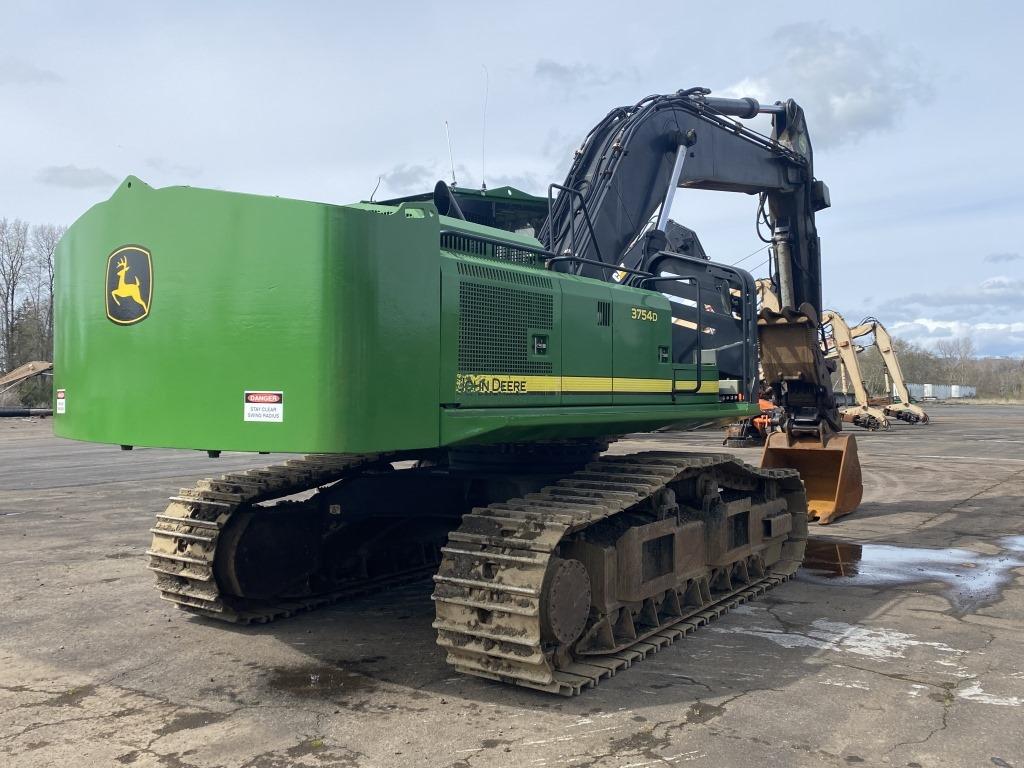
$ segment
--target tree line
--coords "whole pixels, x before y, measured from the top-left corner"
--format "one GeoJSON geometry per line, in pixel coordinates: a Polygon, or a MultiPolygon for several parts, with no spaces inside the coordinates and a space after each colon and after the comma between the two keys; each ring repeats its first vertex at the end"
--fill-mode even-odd
{"type": "MultiPolygon", "coordinates": [[[[54,252],[67,227],[48,224],[32,225],[19,219],[0,218],[0,375],[33,360],[51,361],[53,352],[53,312],[54,252]]],[[[40,405],[50,403],[50,381],[48,377],[35,379],[5,395],[0,394],[0,404],[40,405]]]]}
{"type": "MultiPolygon", "coordinates": [[[[978,357],[972,340],[968,337],[937,341],[933,351],[899,338],[893,338],[893,346],[906,382],[921,384],[956,384],[976,387],[978,398],[1017,400],[1024,399],[1024,358],[978,357]]],[[[885,371],[881,356],[876,347],[870,346],[858,356],[862,375],[868,392],[875,397],[886,394],[885,371]]]]}
{"type": "MultiPolygon", "coordinates": [[[[32,360],[53,360],[53,312],[54,252],[67,227],[48,224],[33,225],[18,219],[0,218],[0,375],[32,360]]],[[[978,357],[971,338],[939,341],[933,350],[896,338],[894,346],[907,382],[969,385],[976,387],[979,398],[1024,399],[1024,358],[978,357]]],[[[0,404],[40,405],[50,403],[50,379],[38,379],[5,396],[0,392],[0,404]]],[[[860,355],[862,373],[869,392],[875,396],[885,393],[884,366],[876,348],[870,347],[860,355]]]]}

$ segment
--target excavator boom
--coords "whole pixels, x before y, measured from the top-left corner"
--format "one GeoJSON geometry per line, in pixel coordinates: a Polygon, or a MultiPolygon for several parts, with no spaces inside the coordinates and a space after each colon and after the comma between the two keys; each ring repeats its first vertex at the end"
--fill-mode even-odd
{"type": "Polygon", "coordinates": [[[871,334],[874,338],[874,343],[880,354],[887,374],[887,379],[891,381],[891,387],[887,385],[887,392],[894,388],[899,398],[899,402],[891,402],[883,408],[884,413],[910,423],[920,423],[925,424],[929,422],[928,414],[919,406],[913,403],[894,348],[892,338],[883,324],[874,317],[868,317],[850,330],[851,339],[856,339],[871,334]]]}
{"type": "Polygon", "coordinates": [[[858,358],[853,333],[843,317],[833,310],[826,310],[822,317],[823,325],[831,327],[834,347],[829,354],[835,354],[839,363],[848,376],[856,399],[856,404],[840,408],[843,421],[871,430],[888,429],[890,425],[885,412],[881,409],[871,405],[858,358]]]}
{"type": "Polygon", "coordinates": [[[0,375],[0,394],[33,377],[46,374],[53,369],[53,363],[46,361],[32,361],[12,370],[6,374],[0,375]]]}
{"type": "MultiPolygon", "coordinates": [[[[696,294],[684,297],[695,307],[696,321],[674,304],[674,332],[685,337],[673,344],[674,353],[688,354],[697,344],[686,344],[685,333],[702,332],[703,291],[714,290],[730,279],[721,267],[666,252],[669,216],[677,187],[758,194],[757,220],[770,226],[778,311],[763,310],[755,323],[743,323],[739,339],[720,337],[714,350],[719,368],[744,382],[740,396],[753,402],[765,386],[782,412],[781,431],[768,440],[762,462],[763,467],[795,467],[808,478],[809,513],[824,522],[854,510],[861,499],[862,486],[854,439],[836,437],[843,426],[832,389],[831,371],[818,342],[822,297],[820,244],[815,224],[815,213],[830,206],[828,187],[813,175],[813,154],[803,110],[792,99],[765,107],[753,99],[711,98],[707,89],[693,88],[613,110],[587,135],[563,184],[549,187],[550,214],[539,235],[562,269],[597,278],[652,287],[654,283],[684,276],[696,285],[696,294]],[[761,136],[733,118],[748,119],[762,112],[772,115],[772,136],[761,136]],[[757,337],[763,379],[759,383],[745,354],[750,334],[757,337]]],[[[753,298],[757,289],[749,275],[742,273],[741,284],[728,289],[753,298]]],[[[743,318],[752,314],[746,306],[730,311],[743,318]]]]}

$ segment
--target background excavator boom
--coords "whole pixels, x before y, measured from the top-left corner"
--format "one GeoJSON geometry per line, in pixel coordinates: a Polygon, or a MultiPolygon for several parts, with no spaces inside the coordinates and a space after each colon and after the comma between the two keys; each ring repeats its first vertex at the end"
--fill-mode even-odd
{"type": "Polygon", "coordinates": [[[894,348],[892,337],[882,323],[874,317],[869,317],[850,329],[851,339],[857,339],[872,334],[874,343],[880,354],[886,374],[886,396],[890,398],[894,387],[900,402],[893,402],[882,408],[886,414],[911,423],[928,423],[929,417],[921,407],[913,403],[894,348]]]}
{"type": "Polygon", "coordinates": [[[822,324],[831,328],[834,345],[829,354],[835,354],[846,374],[854,391],[856,405],[846,406],[840,409],[844,421],[872,430],[889,428],[889,423],[885,413],[879,408],[872,406],[869,402],[869,396],[859,362],[852,332],[845,320],[839,313],[832,310],[826,310],[822,316],[822,324]]]}

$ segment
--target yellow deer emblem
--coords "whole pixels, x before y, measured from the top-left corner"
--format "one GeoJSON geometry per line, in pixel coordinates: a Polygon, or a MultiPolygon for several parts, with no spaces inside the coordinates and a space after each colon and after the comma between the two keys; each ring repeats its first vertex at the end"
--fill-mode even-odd
{"type": "Polygon", "coordinates": [[[126,282],[126,276],[130,268],[126,257],[122,256],[117,263],[118,286],[111,292],[111,296],[117,305],[121,305],[120,298],[129,298],[143,308],[143,314],[148,313],[148,307],[141,294],[140,287],[141,284],[138,276],[135,277],[134,282],[126,282]]]}

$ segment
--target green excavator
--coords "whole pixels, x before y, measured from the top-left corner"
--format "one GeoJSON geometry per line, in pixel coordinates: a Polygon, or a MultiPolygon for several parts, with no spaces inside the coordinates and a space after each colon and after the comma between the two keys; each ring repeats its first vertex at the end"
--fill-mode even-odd
{"type": "Polygon", "coordinates": [[[132,176],[70,227],[56,254],[55,433],[64,437],[113,445],[302,454],[279,465],[208,478],[174,496],[155,520],[149,557],[161,597],[196,615],[231,622],[264,622],[433,573],[437,640],[453,667],[470,674],[562,694],[579,693],[743,602],[789,579],[803,559],[808,516],[846,513],[858,504],[862,487],[853,439],[843,435],[819,338],[822,275],[814,214],[829,205],[827,187],[813,177],[811,145],[799,105],[720,98],[696,87],[613,110],[585,137],[565,181],[538,198],[509,188],[465,191],[440,182],[433,192],[384,203],[336,205],[184,187],[154,189],[132,176]],[[708,260],[692,232],[668,219],[679,187],[730,191],[754,196],[760,220],[769,222],[782,303],[779,312],[757,312],[755,283],[748,272],[708,260]],[[606,451],[618,436],[666,427],[755,416],[761,391],[768,389],[786,416],[758,468],[721,453],[606,451]],[[742,121],[770,113],[772,136],[756,133],[742,121]]]}

